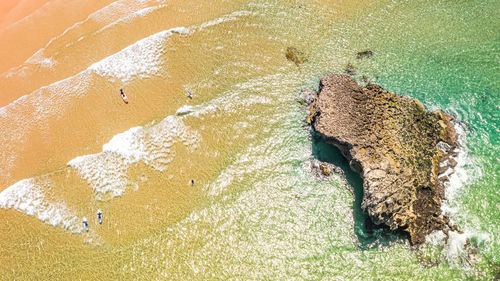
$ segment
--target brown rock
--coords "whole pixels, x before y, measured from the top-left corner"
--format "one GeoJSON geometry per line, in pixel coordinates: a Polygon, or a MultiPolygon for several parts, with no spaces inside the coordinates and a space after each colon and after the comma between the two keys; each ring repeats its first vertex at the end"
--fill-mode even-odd
{"type": "Polygon", "coordinates": [[[385,225],[392,229],[400,229],[409,233],[412,244],[419,244],[425,241],[425,236],[434,230],[445,228],[445,220],[439,218],[441,214],[440,203],[444,196],[444,188],[437,178],[440,164],[448,155],[437,147],[439,142],[445,142],[451,147],[457,147],[456,138],[450,116],[442,112],[438,113],[427,112],[424,105],[417,100],[392,94],[376,84],[369,84],[362,88],[349,75],[331,74],[321,79],[318,95],[312,105],[309,120],[317,132],[325,139],[339,148],[341,152],[348,160],[352,169],[360,173],[364,180],[363,187],[364,191],[362,207],[375,225],[385,225]]]}
{"type": "Polygon", "coordinates": [[[344,71],[345,71],[346,74],[351,75],[355,75],[356,73],[356,71],[354,67],[351,63],[348,63],[344,71]]]}
{"type": "Polygon", "coordinates": [[[357,58],[359,59],[373,56],[375,54],[372,51],[368,50],[360,52],[359,51],[356,55],[356,59],[357,58]]]}
{"type": "Polygon", "coordinates": [[[438,173],[441,174],[445,172],[448,168],[448,166],[442,166],[440,167],[439,168],[438,173]]]}
{"type": "Polygon", "coordinates": [[[298,66],[299,66],[304,63],[308,60],[304,53],[294,47],[288,47],[285,54],[285,57],[289,60],[293,62],[298,66]]]}
{"type": "Polygon", "coordinates": [[[449,181],[449,179],[447,176],[443,176],[437,179],[441,182],[445,182],[449,181]]]}
{"type": "Polygon", "coordinates": [[[315,99],[317,94],[315,90],[312,88],[306,88],[301,91],[302,97],[302,98],[305,104],[310,105],[314,102],[314,98],[315,99]]]}
{"type": "Polygon", "coordinates": [[[329,176],[331,173],[331,171],[326,165],[322,164],[321,163],[320,168],[322,172],[325,176],[329,176]]]}

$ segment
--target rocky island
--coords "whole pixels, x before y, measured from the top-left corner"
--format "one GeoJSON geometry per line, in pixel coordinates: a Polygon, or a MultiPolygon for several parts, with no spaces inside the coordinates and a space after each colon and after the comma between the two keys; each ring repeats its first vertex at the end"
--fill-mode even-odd
{"type": "Polygon", "coordinates": [[[362,207],[375,225],[386,226],[393,230],[402,230],[408,233],[412,244],[417,245],[425,241],[425,236],[435,230],[457,229],[449,224],[449,219],[441,213],[441,202],[444,198],[444,183],[448,178],[438,176],[447,168],[457,163],[449,157],[456,156],[457,137],[452,122],[452,117],[441,111],[429,112],[422,103],[415,99],[396,95],[385,90],[380,85],[368,84],[362,88],[349,75],[331,74],[320,79],[320,87],[312,103],[308,121],[325,140],[339,148],[344,157],[348,159],[352,169],[360,174],[363,179],[363,196],[362,207]]]}

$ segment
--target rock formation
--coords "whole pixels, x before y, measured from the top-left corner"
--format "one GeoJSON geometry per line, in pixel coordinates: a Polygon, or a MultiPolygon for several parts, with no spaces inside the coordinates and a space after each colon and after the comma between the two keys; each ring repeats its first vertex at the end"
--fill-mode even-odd
{"type": "Polygon", "coordinates": [[[443,178],[438,179],[440,168],[451,163],[448,159],[457,145],[457,139],[450,116],[441,111],[429,112],[418,100],[393,94],[374,84],[369,84],[364,87],[359,86],[350,76],[338,74],[332,74],[321,78],[319,92],[311,107],[311,113],[308,120],[319,134],[329,142],[337,146],[350,163],[351,168],[360,174],[363,179],[363,198],[362,207],[375,225],[385,225],[394,230],[398,229],[409,232],[411,244],[419,244],[425,241],[425,236],[434,230],[447,228],[449,219],[441,214],[441,202],[444,198],[443,178]]]}
{"type": "Polygon", "coordinates": [[[294,47],[288,47],[285,54],[285,57],[296,64],[296,66],[300,67],[300,65],[304,63],[308,60],[304,53],[294,47]]]}
{"type": "Polygon", "coordinates": [[[365,51],[359,52],[356,54],[356,58],[360,59],[373,56],[374,55],[373,51],[367,50],[365,51]]]}

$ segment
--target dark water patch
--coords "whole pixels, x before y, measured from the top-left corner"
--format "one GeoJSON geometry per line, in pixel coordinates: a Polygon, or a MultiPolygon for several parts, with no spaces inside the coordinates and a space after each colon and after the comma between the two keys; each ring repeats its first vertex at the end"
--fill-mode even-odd
{"type": "Polygon", "coordinates": [[[341,169],[347,183],[352,191],[354,198],[353,208],[354,228],[354,232],[358,238],[359,248],[363,250],[389,246],[394,242],[401,240],[407,242],[408,236],[404,233],[391,231],[385,227],[376,226],[371,221],[367,214],[362,210],[361,205],[363,198],[363,180],[360,175],[350,168],[348,160],[343,156],[338,148],[327,142],[316,132],[312,129],[312,151],[314,158],[320,161],[330,163],[341,169]]]}

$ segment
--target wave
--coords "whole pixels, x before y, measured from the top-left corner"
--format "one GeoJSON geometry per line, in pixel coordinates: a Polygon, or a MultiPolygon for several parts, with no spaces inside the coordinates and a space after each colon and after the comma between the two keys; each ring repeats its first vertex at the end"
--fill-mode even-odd
{"type": "MultiPolygon", "coordinates": [[[[258,90],[267,87],[274,87],[279,79],[275,74],[264,78],[235,85],[235,89],[223,93],[217,98],[200,105],[180,107],[175,114],[167,117],[158,123],[153,122],[144,126],[134,127],[111,138],[109,142],[103,145],[102,152],[77,157],[67,162],[67,169],[75,170],[93,189],[97,200],[108,200],[114,197],[123,195],[127,188],[139,185],[126,177],[130,167],[137,163],[141,162],[158,171],[166,171],[170,163],[175,157],[176,145],[181,144],[190,151],[198,148],[201,142],[201,135],[195,130],[185,125],[182,118],[200,117],[200,115],[222,111],[228,114],[238,112],[243,108],[258,103],[270,104],[273,100],[271,95],[262,95],[258,90]],[[256,91],[247,92],[251,89],[256,91]]],[[[0,125],[15,124],[13,131],[0,136],[0,140],[5,144],[1,154],[0,174],[7,175],[14,164],[15,149],[10,149],[17,143],[21,143],[27,139],[31,128],[42,128],[47,125],[47,119],[64,115],[69,106],[77,99],[85,97],[95,75],[100,75],[111,80],[141,78],[151,74],[150,70],[160,66],[154,61],[145,58],[163,53],[162,41],[173,34],[187,34],[207,27],[210,25],[198,25],[190,28],[179,27],[167,30],[151,35],[104,59],[78,74],[39,89],[0,109],[0,125]],[[135,65],[129,69],[126,76],[117,76],[114,70],[106,67],[113,64],[130,63],[135,65]],[[9,165],[4,165],[8,159],[12,159],[9,165]],[[25,118],[18,118],[22,114],[25,118]]],[[[52,202],[36,184],[37,179],[32,178],[23,180],[9,187],[0,193],[1,202],[0,207],[6,209],[11,208],[29,215],[33,215],[42,221],[68,230],[74,233],[82,232],[81,219],[62,202],[52,202]]],[[[249,14],[245,12],[237,12],[223,18],[222,22],[235,19],[235,16],[249,14]]],[[[92,241],[100,240],[92,233],[92,241]]]]}
{"type": "Polygon", "coordinates": [[[173,34],[187,34],[189,29],[182,27],[178,27],[157,33],[139,41],[115,54],[104,59],[90,66],[88,70],[92,71],[103,77],[109,77],[113,79],[119,79],[123,83],[130,81],[134,76],[141,79],[148,78],[152,75],[157,74],[160,70],[162,64],[159,57],[164,53],[163,46],[167,38],[173,34]]]}
{"type": "Polygon", "coordinates": [[[10,29],[17,25],[27,21],[33,17],[38,14],[42,14],[44,9],[45,9],[51,5],[54,3],[52,2],[57,2],[54,0],[53,1],[49,1],[44,4],[40,7],[35,10],[29,14],[23,17],[8,25],[5,29],[6,30],[10,29]]]}
{"type": "Polygon", "coordinates": [[[23,75],[27,66],[30,65],[39,65],[45,68],[51,68],[58,63],[53,57],[45,55],[46,51],[52,47],[58,41],[66,36],[71,36],[74,32],[76,36],[81,35],[77,40],[69,39],[74,41],[73,42],[67,43],[65,47],[68,47],[80,41],[86,37],[88,32],[79,31],[79,28],[89,23],[98,22],[105,26],[90,34],[102,32],[105,29],[122,22],[127,22],[136,17],[143,17],[155,10],[164,6],[165,1],[154,0],[156,1],[148,0],[135,1],[127,0],[121,0],[114,2],[99,10],[92,13],[85,19],[74,24],[66,29],[60,34],[52,38],[40,49],[25,61],[22,65],[13,67],[0,75],[0,77],[5,77],[7,78],[16,75],[23,75]],[[157,4],[156,6],[148,7],[151,3],[157,4]]]}
{"type": "MultiPolygon", "coordinates": [[[[453,122],[456,133],[457,133],[459,146],[456,148],[457,156],[452,158],[458,163],[455,167],[450,167],[438,176],[441,177],[447,176],[448,181],[444,183],[446,200],[442,201],[441,211],[450,218],[452,224],[456,224],[455,220],[462,214],[463,208],[459,206],[458,198],[465,188],[470,185],[482,175],[480,167],[476,164],[474,159],[469,154],[469,150],[467,146],[467,136],[468,132],[466,124],[462,121],[461,114],[453,108],[450,110],[456,118],[453,122]]],[[[441,254],[442,259],[451,264],[463,266],[469,269],[473,263],[472,258],[468,253],[466,245],[471,239],[475,239],[479,243],[490,241],[491,239],[490,235],[474,228],[467,228],[460,231],[448,231],[448,237],[441,231],[436,231],[427,236],[426,240],[430,245],[443,247],[441,254]]]]}
{"type": "MultiPolygon", "coordinates": [[[[134,127],[113,137],[109,142],[103,145],[102,152],[95,154],[76,157],[68,162],[68,166],[78,171],[81,177],[86,180],[96,193],[99,200],[106,200],[123,195],[128,186],[138,186],[127,178],[127,174],[130,166],[141,161],[156,170],[162,172],[168,169],[168,164],[175,158],[175,143],[182,143],[190,152],[199,148],[202,141],[201,134],[197,131],[185,125],[183,119],[187,117],[191,117],[203,119],[205,115],[219,111],[227,113],[237,113],[241,107],[248,107],[254,104],[271,104],[273,100],[257,93],[253,95],[247,93],[247,89],[264,89],[264,87],[270,87],[279,80],[277,75],[270,75],[265,77],[236,85],[234,89],[224,92],[218,97],[202,104],[195,106],[184,105],[179,108],[174,115],[168,116],[158,123],[153,123],[143,126],[134,127]]],[[[239,122],[235,126],[235,130],[240,130],[249,124],[239,122]]]]}
{"type": "Polygon", "coordinates": [[[108,143],[104,144],[101,153],[76,157],[67,163],[68,166],[78,171],[81,177],[86,180],[97,193],[98,200],[108,200],[114,197],[122,195],[128,186],[136,184],[129,181],[127,177],[127,172],[130,165],[142,161],[147,165],[159,171],[163,171],[167,169],[169,163],[175,158],[175,143],[181,143],[191,151],[199,147],[201,136],[197,131],[191,129],[185,125],[180,117],[174,116],[168,116],[157,124],[147,127],[135,127],[114,136],[108,143]]]}
{"type": "MultiPolygon", "coordinates": [[[[159,72],[161,68],[161,64],[158,60],[164,52],[162,44],[165,42],[166,38],[174,34],[185,35],[225,22],[235,20],[243,16],[253,15],[255,14],[247,11],[236,11],[204,23],[190,27],[176,27],[156,33],[133,43],[114,54],[107,57],[93,64],[85,70],[75,75],[42,87],[29,94],[19,98],[12,103],[17,104],[31,96],[35,96],[40,90],[51,88],[52,86],[72,78],[77,77],[92,71],[101,76],[110,78],[114,81],[117,79],[124,83],[130,81],[133,77],[146,78],[159,72]]],[[[43,48],[27,60],[46,67],[50,67],[58,63],[51,57],[46,58],[43,54],[44,50],[43,48]]],[[[9,76],[16,75],[25,76],[26,66],[22,66],[1,75],[9,76]]],[[[164,6],[159,4],[158,6],[145,8],[135,12],[139,14],[148,13],[155,9],[164,6]]],[[[5,108],[12,104],[0,108],[0,115],[5,112],[5,108]]]]}
{"type": "Polygon", "coordinates": [[[68,209],[64,202],[53,202],[48,199],[42,187],[32,178],[22,180],[9,187],[0,193],[0,208],[8,209],[13,208],[28,215],[37,217],[38,219],[55,227],[59,226],[74,233],[80,233],[83,229],[80,223],[81,220],[68,209]]]}
{"type": "Polygon", "coordinates": [[[0,138],[7,147],[1,153],[3,166],[0,170],[4,175],[8,175],[16,155],[10,155],[12,143],[22,141],[26,134],[26,131],[33,127],[45,126],[39,123],[45,122],[49,118],[63,114],[68,106],[74,102],[74,98],[83,97],[91,82],[92,73],[108,78],[114,81],[119,80],[124,83],[128,82],[135,77],[146,78],[158,73],[161,69],[161,64],[158,60],[161,55],[165,53],[163,44],[167,37],[177,34],[187,34],[223,22],[235,19],[240,16],[249,15],[247,11],[237,11],[210,22],[189,28],[183,27],[177,27],[162,31],[142,39],[114,54],[94,64],[87,69],[75,75],[40,88],[29,94],[21,97],[9,104],[0,108],[0,126],[4,127],[8,124],[16,124],[11,134],[3,134],[0,138]],[[20,113],[27,114],[26,118],[17,118],[20,113]]]}
{"type": "MultiPolygon", "coordinates": [[[[36,127],[46,126],[47,119],[59,115],[63,115],[68,107],[73,103],[75,98],[79,98],[84,96],[91,82],[93,73],[105,77],[109,77],[113,80],[120,79],[124,83],[135,77],[146,78],[160,70],[159,56],[165,52],[162,45],[168,36],[181,33],[187,30],[181,26],[160,32],[143,39],[104,59],[85,70],[75,75],[43,87],[27,95],[21,97],[0,109],[0,126],[14,128],[7,134],[2,134],[0,138],[7,147],[2,152],[2,164],[9,158],[11,162],[13,156],[7,156],[12,152],[8,147],[16,142],[22,141],[28,129],[36,127]],[[19,118],[19,114],[28,115],[23,118],[19,118]]],[[[5,168],[0,168],[3,174],[7,174],[11,165],[2,165],[5,168]]]]}

